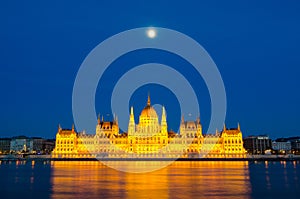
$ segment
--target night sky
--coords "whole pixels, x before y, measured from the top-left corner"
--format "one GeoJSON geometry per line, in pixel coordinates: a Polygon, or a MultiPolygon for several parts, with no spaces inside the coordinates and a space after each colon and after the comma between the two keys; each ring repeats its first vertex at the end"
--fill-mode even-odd
{"type": "MultiPolygon", "coordinates": [[[[150,1],[64,1],[4,1],[0,3],[0,87],[1,91],[0,104],[0,137],[9,137],[17,135],[38,136],[54,139],[59,122],[63,128],[71,128],[73,122],[72,107],[72,89],[78,69],[89,52],[101,42],[113,35],[128,29],[152,26],[163,27],[179,31],[193,38],[202,45],[214,60],[223,78],[227,97],[227,110],[226,123],[227,127],[236,127],[239,121],[244,136],[255,134],[268,134],[273,138],[300,135],[299,117],[300,103],[300,48],[300,1],[207,1],[206,3],[197,1],[155,1],[150,1]]],[[[129,53],[117,59],[105,73],[99,84],[96,95],[96,111],[102,113],[107,120],[111,119],[110,107],[110,93],[114,85],[124,72],[137,65],[155,61],[176,68],[187,69],[179,71],[197,87],[197,96],[200,103],[201,121],[205,132],[210,121],[210,101],[208,91],[201,77],[195,77],[185,61],[173,54],[163,51],[147,49],[129,53]]],[[[132,97],[130,103],[135,106],[136,120],[147,99],[147,92],[151,93],[152,103],[163,103],[167,108],[169,129],[176,129],[178,125],[178,102],[170,90],[159,85],[147,85],[138,89],[132,97]]]]}

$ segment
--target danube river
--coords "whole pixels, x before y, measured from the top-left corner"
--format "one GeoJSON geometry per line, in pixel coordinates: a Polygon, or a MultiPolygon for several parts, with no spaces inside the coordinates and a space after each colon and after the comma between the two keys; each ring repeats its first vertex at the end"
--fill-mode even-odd
{"type": "MultiPolygon", "coordinates": [[[[287,162],[257,162],[219,161],[215,162],[209,161],[177,161],[168,166],[153,172],[140,174],[120,172],[110,168],[97,161],[88,161],[84,162],[72,161],[63,162],[61,161],[52,162],[40,161],[2,161],[0,164],[0,199],[11,198],[80,198],[180,198],[281,198],[300,197],[300,162],[295,161],[287,162]]],[[[163,163],[146,161],[147,162],[136,162],[141,168],[163,163]]],[[[122,164],[122,162],[117,162],[114,164],[122,164]]]]}

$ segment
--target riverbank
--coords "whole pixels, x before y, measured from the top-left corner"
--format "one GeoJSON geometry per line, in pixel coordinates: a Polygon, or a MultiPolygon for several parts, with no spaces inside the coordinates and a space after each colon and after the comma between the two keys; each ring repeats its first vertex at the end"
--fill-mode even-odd
{"type": "Polygon", "coordinates": [[[286,156],[280,155],[247,155],[247,157],[239,158],[238,157],[222,158],[207,157],[199,158],[189,158],[191,157],[183,158],[129,158],[54,158],[50,156],[52,155],[30,155],[25,157],[12,155],[2,156],[4,155],[0,156],[0,161],[300,161],[300,155],[284,155],[286,156]]]}

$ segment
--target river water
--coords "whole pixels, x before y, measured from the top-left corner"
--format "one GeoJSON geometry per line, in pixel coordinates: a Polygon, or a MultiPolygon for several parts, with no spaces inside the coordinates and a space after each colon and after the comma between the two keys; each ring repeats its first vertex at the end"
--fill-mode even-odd
{"type": "MultiPolygon", "coordinates": [[[[73,161],[68,161],[64,162],[60,161],[53,162],[39,161],[2,161],[0,164],[0,198],[53,198],[57,199],[78,198],[177,198],[269,198],[300,197],[300,162],[295,161],[287,162],[267,162],[209,161],[177,161],[168,166],[156,171],[138,174],[122,172],[112,169],[97,161],[89,161],[85,162],[73,161]]],[[[141,168],[163,163],[146,161],[147,162],[137,162],[141,168]]]]}

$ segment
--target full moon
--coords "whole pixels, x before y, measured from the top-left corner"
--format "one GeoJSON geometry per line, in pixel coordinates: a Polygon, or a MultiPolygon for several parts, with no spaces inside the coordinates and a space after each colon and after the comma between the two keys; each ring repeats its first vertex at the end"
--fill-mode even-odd
{"type": "Polygon", "coordinates": [[[149,38],[153,38],[156,37],[156,31],[153,29],[149,29],[147,32],[147,34],[149,38]]]}

